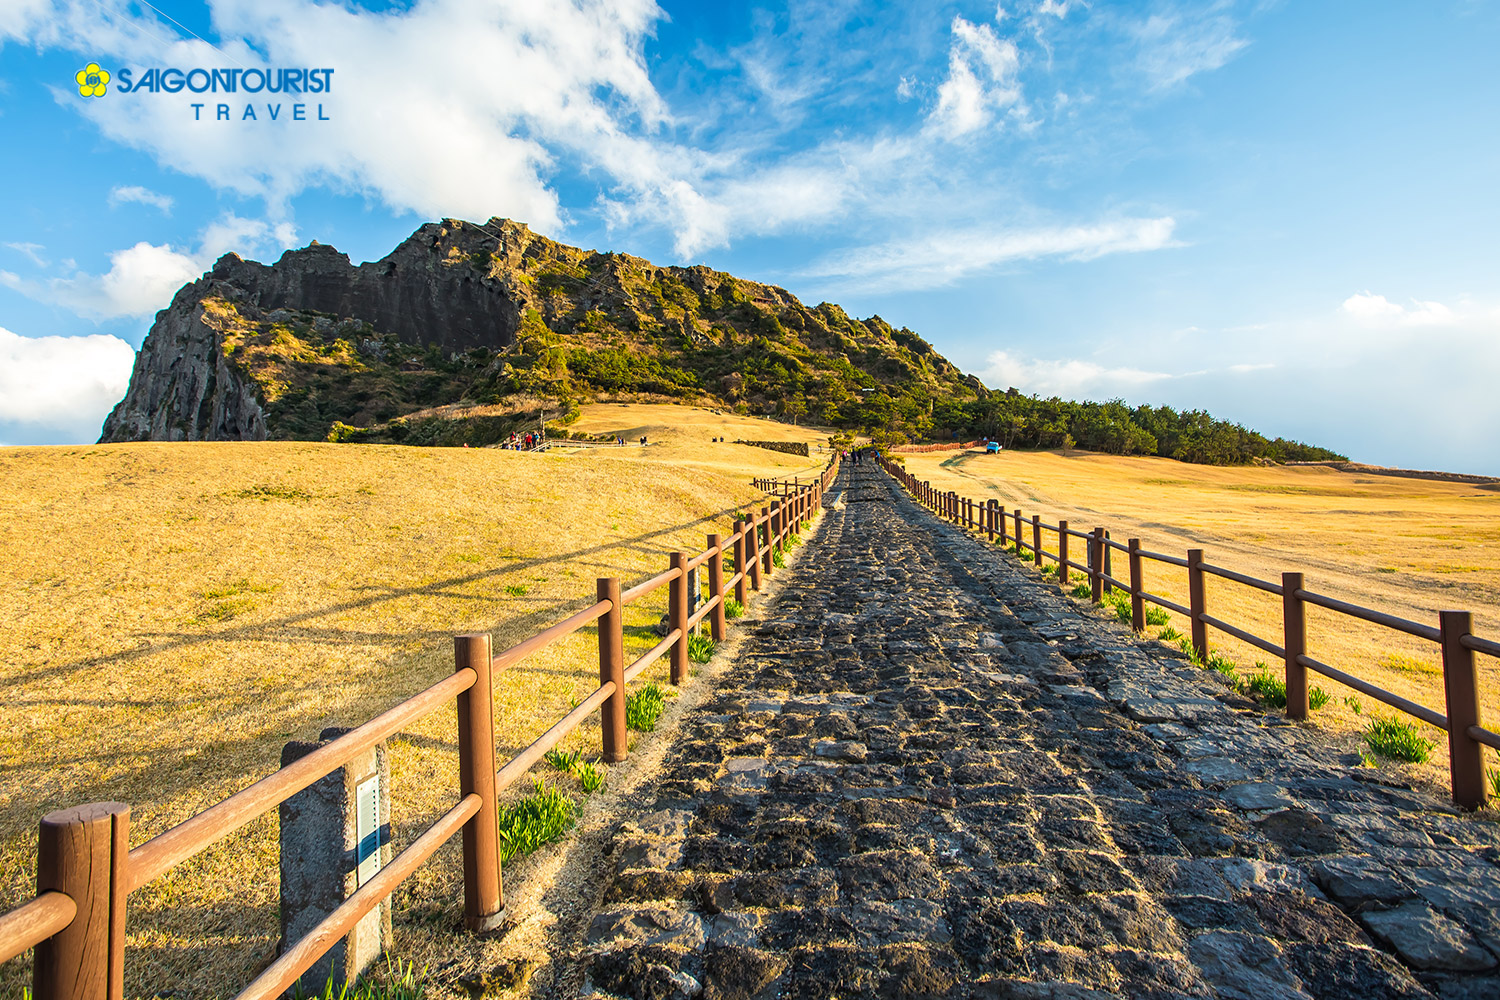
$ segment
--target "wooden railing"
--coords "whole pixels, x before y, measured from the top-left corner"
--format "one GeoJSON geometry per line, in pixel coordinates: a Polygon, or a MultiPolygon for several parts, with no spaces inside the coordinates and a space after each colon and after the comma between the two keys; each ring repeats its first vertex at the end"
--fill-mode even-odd
{"type": "Polygon", "coordinates": [[[818,483],[825,492],[838,472],[839,454],[836,450],[829,463],[821,473],[809,477],[795,476],[774,478],[768,477],[756,478],[752,480],[753,487],[774,496],[783,497],[790,496],[802,491],[814,482],[818,483]]]}
{"type": "Polygon", "coordinates": [[[722,640],[726,626],[725,602],[730,596],[744,606],[776,567],[774,555],[815,514],[838,469],[837,453],[822,474],[737,522],[731,535],[708,534],[707,548],[693,556],[672,552],[667,571],[622,592],[618,578],[598,579],[595,604],[493,656],[488,633],[455,636],[455,670],[443,680],[219,803],[134,848],[129,847],[130,808],[124,803],[98,803],[52,812],[41,819],[37,861],[37,896],[0,917],[0,961],[7,961],[34,947],[33,1000],[119,1000],[123,995],[127,896],[206,849],[403,729],[455,702],[458,716],[458,799],[441,817],[311,931],[293,943],[237,996],[237,1000],[268,1000],[279,996],[442,846],[461,832],[466,926],[475,931],[497,926],[503,913],[497,797],[595,711],[601,711],[602,759],[615,764],[627,757],[626,686],[657,659],[669,655],[672,684],[683,685],[689,678],[688,636],[707,617],[713,640],[722,640]],[[496,772],[491,690],[494,674],[597,621],[600,686],[496,772]],[[623,652],[623,608],[668,586],[668,632],[661,641],[627,666],[623,652]],[[707,569],[709,598],[694,612],[688,574],[702,565],[707,569]],[[734,572],[724,575],[724,556],[731,556],[734,572]]]}
{"type": "Polygon", "coordinates": [[[1081,533],[1064,520],[1048,525],[1035,513],[1027,521],[1018,507],[1010,515],[994,500],[980,502],[936,489],[882,456],[881,464],[917,501],[947,520],[1004,544],[1013,543],[1019,556],[1027,549],[1038,568],[1049,558],[1057,567],[1059,585],[1066,587],[1071,569],[1087,574],[1093,603],[1099,603],[1110,589],[1119,587],[1130,595],[1133,630],[1145,629],[1145,603],[1154,604],[1186,617],[1191,625],[1191,648],[1201,663],[1209,660],[1208,631],[1211,627],[1270,654],[1284,662],[1287,716],[1304,721],[1309,715],[1309,669],[1443,730],[1448,735],[1451,791],[1455,803],[1470,810],[1484,805],[1488,793],[1482,753],[1485,746],[1500,750],[1500,734],[1482,726],[1476,652],[1500,658],[1500,642],[1472,635],[1472,613],[1460,610],[1440,611],[1436,627],[1306,590],[1302,572],[1284,572],[1280,583],[1263,580],[1206,562],[1203,549],[1189,549],[1183,557],[1143,549],[1138,538],[1119,544],[1102,526],[1081,533]],[[1307,655],[1306,605],[1314,606],[1438,644],[1441,650],[1446,712],[1438,712],[1307,655]],[[1208,613],[1205,580],[1209,575],[1282,598],[1283,643],[1277,644],[1208,613]],[[1143,559],[1186,570],[1189,605],[1185,606],[1143,589],[1143,559]],[[1128,581],[1113,576],[1111,553],[1122,552],[1128,559],[1128,581]],[[1086,563],[1070,559],[1070,538],[1085,545],[1086,563]],[[1043,549],[1043,531],[1056,537],[1056,553],[1043,549]]]}
{"type": "Polygon", "coordinates": [[[980,440],[963,442],[948,442],[928,444],[913,444],[896,446],[888,450],[896,454],[922,454],[946,451],[965,450],[981,446],[987,442],[980,440]]]}

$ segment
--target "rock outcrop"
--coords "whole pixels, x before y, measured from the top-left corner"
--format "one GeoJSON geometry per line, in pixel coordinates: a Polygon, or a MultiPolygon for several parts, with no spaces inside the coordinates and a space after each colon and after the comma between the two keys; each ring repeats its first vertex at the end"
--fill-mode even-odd
{"type": "Polygon", "coordinates": [[[158,313],[154,325],[138,353],[127,393],[105,421],[100,443],[145,440],[172,441],[197,440],[266,440],[268,423],[256,391],[223,354],[223,330],[212,320],[203,299],[213,279],[206,277],[179,290],[170,307],[158,313]]]}
{"type": "Polygon", "coordinates": [[[266,440],[268,431],[264,402],[251,379],[225,357],[224,328],[205,315],[204,300],[219,298],[255,315],[285,310],[353,318],[407,343],[460,352],[479,347],[499,349],[511,344],[530,297],[518,282],[494,275],[503,269],[473,267],[475,259],[518,262],[535,236],[523,225],[496,218],[481,228],[452,222],[425,224],[384,259],[356,266],[336,248],[316,243],[286,253],[271,267],[226,253],[202,279],[180,289],[169,308],[160,312],[137,357],[128,391],[105,422],[100,442],[147,440],[266,440]]]}
{"type": "Polygon", "coordinates": [[[834,304],[807,307],[786,290],[702,267],[659,267],[639,257],[567,247],[506,219],[480,224],[449,220],[425,224],[382,260],[354,266],[343,252],[315,242],[266,265],[226,254],[199,280],[183,288],[157,319],[138,356],[128,392],[104,425],[102,441],[324,439],[407,442],[448,441],[453,435],[414,434],[412,423],[455,406],[508,408],[525,399],[534,410],[602,396],[723,403],[747,412],[791,414],[842,426],[885,426],[895,413],[931,412],[931,399],[974,400],[985,392],[910,330],[895,328],[877,316],[855,320],[834,304]]]}

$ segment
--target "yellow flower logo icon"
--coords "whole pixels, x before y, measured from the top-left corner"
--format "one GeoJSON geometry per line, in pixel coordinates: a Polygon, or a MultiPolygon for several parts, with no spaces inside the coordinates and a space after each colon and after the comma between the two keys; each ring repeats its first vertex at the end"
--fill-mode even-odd
{"type": "Polygon", "coordinates": [[[110,78],[110,74],[96,63],[90,63],[83,69],[77,72],[75,79],[79,87],[79,94],[84,97],[101,97],[105,95],[110,78]]]}

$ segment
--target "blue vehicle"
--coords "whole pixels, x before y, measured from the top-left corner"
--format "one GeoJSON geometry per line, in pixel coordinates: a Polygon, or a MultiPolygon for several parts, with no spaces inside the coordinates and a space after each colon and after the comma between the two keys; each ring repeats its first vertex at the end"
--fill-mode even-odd
{"type": "Polygon", "coordinates": [[[996,454],[1000,452],[1001,447],[997,441],[989,441],[986,445],[986,454],[996,454]]]}

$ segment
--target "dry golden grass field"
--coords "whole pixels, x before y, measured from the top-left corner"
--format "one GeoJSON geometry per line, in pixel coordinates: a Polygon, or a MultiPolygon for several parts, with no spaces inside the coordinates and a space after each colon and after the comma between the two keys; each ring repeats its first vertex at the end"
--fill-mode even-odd
{"type": "MultiPolygon", "coordinates": [[[[628,585],[665,569],[670,550],[699,551],[708,531],[729,531],[736,511],[762,498],[749,477],[812,472],[824,462],[708,440],[713,436],[821,441],[827,433],[685,408],[608,405],[587,408],[577,427],[651,439],[651,446],[549,453],[289,443],[145,444],[0,450],[0,685],[0,911],[32,894],[36,821],[51,808],[116,799],[131,804],[135,845],[274,770],[285,741],[314,738],[325,726],[358,724],[452,671],[452,634],[491,630],[497,651],[592,603],[596,576],[619,576],[628,585]]],[[[275,812],[130,896],[126,996],[230,996],[273,956],[277,936],[275,812]]],[[[495,713],[502,760],[538,735],[598,682],[593,631],[585,630],[497,678],[495,713]]],[[[443,710],[392,740],[394,838],[397,850],[454,801],[456,766],[453,712],[443,710]]],[[[422,965],[436,960],[462,909],[456,841],[400,891],[397,951],[422,965]]],[[[650,648],[666,592],[627,611],[627,656],[650,648]]],[[[25,958],[0,966],[0,996],[17,997],[30,972],[25,958]]],[[[597,722],[566,745],[598,754],[597,722]]],[[[665,677],[665,658],[644,679],[665,677]]]]}
{"type": "MultiPolygon", "coordinates": [[[[1189,547],[1203,548],[1210,564],[1279,583],[1282,571],[1303,571],[1305,589],[1435,626],[1439,609],[1472,610],[1476,634],[1500,639],[1500,491],[1486,486],[1338,471],[1327,467],[1208,467],[1165,459],[1048,452],[1004,452],[995,456],[971,451],[904,456],[906,470],[942,489],[981,501],[996,499],[1005,507],[1053,524],[1065,517],[1076,531],[1106,526],[1115,542],[1138,536],[1144,548],[1183,557],[1189,547]]],[[[1444,704],[1439,651],[1434,643],[1308,606],[1308,655],[1441,712],[1444,704]]],[[[1210,575],[1206,586],[1209,613],[1277,644],[1283,640],[1280,598],[1210,575]]],[[[1372,713],[1396,714],[1368,697],[1315,674],[1309,680],[1334,696],[1313,723],[1345,737],[1352,750],[1372,713]],[[1358,715],[1344,698],[1353,697],[1362,711],[1358,715]]],[[[1186,570],[1146,560],[1144,589],[1187,605],[1186,570]]],[[[1448,787],[1446,735],[1420,722],[1419,729],[1438,744],[1429,763],[1404,767],[1411,777],[1448,787]]],[[[1483,709],[1489,728],[1500,726],[1500,662],[1478,655],[1483,709]]],[[[1210,647],[1236,660],[1243,672],[1271,656],[1210,628],[1210,647]]],[[[1116,551],[1112,568],[1117,579],[1128,578],[1128,561],[1116,551]]],[[[1056,553],[1056,534],[1043,532],[1043,549],[1056,553]]],[[[1172,615],[1172,627],[1186,635],[1187,619],[1172,615]]],[[[1083,563],[1085,550],[1075,547],[1069,558],[1083,563]]]]}

